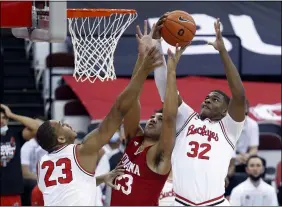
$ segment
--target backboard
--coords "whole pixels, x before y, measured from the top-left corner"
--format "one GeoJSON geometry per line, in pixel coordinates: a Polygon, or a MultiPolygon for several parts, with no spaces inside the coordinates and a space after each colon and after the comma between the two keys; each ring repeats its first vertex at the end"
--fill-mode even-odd
{"type": "Polygon", "coordinates": [[[37,2],[39,1],[17,2],[1,2],[1,16],[3,16],[0,27],[11,28],[14,37],[28,39],[33,42],[37,41],[50,42],[64,42],[67,36],[68,29],[72,40],[75,59],[75,68],[73,76],[78,80],[82,82],[86,80],[93,82],[97,79],[103,80],[112,80],[116,79],[114,64],[114,53],[118,42],[123,33],[128,27],[137,17],[137,11],[130,9],[88,9],[84,8],[72,9],[67,9],[67,2],[51,1],[37,2]]]}
{"type": "Polygon", "coordinates": [[[21,38],[29,39],[33,41],[56,42],[63,42],[67,35],[67,2],[51,1],[36,2],[34,1],[12,1],[1,1],[1,8],[0,12],[1,16],[0,27],[3,28],[11,28],[14,36],[21,38]]]}

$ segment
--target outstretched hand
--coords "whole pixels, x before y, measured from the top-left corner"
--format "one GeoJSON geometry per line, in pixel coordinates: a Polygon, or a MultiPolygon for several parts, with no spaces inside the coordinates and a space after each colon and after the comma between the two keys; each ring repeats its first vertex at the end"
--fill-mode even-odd
{"type": "Polygon", "coordinates": [[[218,17],[215,23],[214,22],[214,27],[216,35],[216,40],[213,42],[208,42],[208,45],[212,45],[216,50],[221,51],[225,49],[225,47],[224,43],[220,29],[220,25],[221,23],[219,18],[218,17]]]}
{"type": "Polygon", "coordinates": [[[142,66],[141,68],[149,73],[151,72],[157,67],[161,66],[163,63],[162,55],[161,54],[157,47],[158,46],[147,46],[145,50],[145,54],[142,66]]]}
{"type": "Polygon", "coordinates": [[[137,25],[136,30],[136,37],[138,44],[138,49],[139,55],[144,56],[146,51],[145,51],[147,46],[152,46],[153,44],[153,40],[152,35],[153,37],[153,32],[155,29],[156,25],[154,24],[152,29],[149,34],[148,31],[148,23],[146,19],[144,22],[144,33],[142,33],[139,25],[137,25]]]}
{"type": "Polygon", "coordinates": [[[172,69],[175,70],[177,65],[179,61],[181,56],[185,50],[190,44],[187,45],[183,47],[179,47],[178,43],[175,48],[175,55],[169,48],[168,51],[168,60],[167,65],[168,63],[168,69],[172,69]]]}
{"type": "Polygon", "coordinates": [[[122,164],[119,165],[113,170],[105,175],[105,181],[104,179],[105,184],[115,189],[114,181],[116,177],[123,175],[124,175],[124,172],[125,170],[122,164]]]}

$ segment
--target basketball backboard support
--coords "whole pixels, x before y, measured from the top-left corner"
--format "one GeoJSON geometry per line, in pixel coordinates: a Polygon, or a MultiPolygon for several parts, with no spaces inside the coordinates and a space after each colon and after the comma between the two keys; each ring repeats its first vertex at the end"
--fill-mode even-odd
{"type": "Polygon", "coordinates": [[[82,82],[86,80],[93,82],[97,79],[103,80],[112,80],[116,79],[114,64],[114,53],[118,42],[123,33],[128,27],[138,16],[136,10],[128,9],[96,9],[89,8],[67,9],[67,2],[49,1],[37,2],[39,1],[17,2],[6,1],[8,2],[1,2],[1,13],[4,17],[4,21],[1,21],[0,27],[12,28],[12,32],[15,37],[27,39],[33,42],[37,41],[48,42],[64,42],[67,36],[68,30],[72,40],[75,58],[75,68],[73,76],[78,80],[82,82]],[[24,21],[19,20],[24,16],[24,21]],[[14,11],[18,11],[17,15],[14,11]]]}
{"type": "Polygon", "coordinates": [[[0,11],[1,15],[0,28],[11,28],[14,36],[18,38],[30,39],[32,41],[57,42],[62,42],[66,39],[67,33],[67,1],[49,1],[48,6],[43,3],[41,7],[34,1],[26,1],[20,2],[3,1],[1,4],[1,9],[0,11]]]}

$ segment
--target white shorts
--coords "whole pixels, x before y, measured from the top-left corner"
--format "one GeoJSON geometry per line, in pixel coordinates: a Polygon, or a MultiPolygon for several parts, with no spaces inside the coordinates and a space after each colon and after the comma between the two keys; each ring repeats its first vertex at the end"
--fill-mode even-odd
{"type": "MultiPolygon", "coordinates": [[[[198,205],[201,206],[230,206],[230,204],[228,200],[224,198],[225,199],[221,202],[217,204],[217,203],[212,204],[208,205],[210,204],[198,205]]],[[[187,204],[186,204],[182,202],[181,203],[176,200],[175,200],[173,204],[173,206],[192,206],[187,204]]]]}

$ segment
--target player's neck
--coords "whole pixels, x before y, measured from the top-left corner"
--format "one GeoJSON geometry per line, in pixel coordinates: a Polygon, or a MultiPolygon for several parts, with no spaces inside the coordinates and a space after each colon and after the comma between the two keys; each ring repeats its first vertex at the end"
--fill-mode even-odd
{"type": "Polygon", "coordinates": [[[215,117],[209,118],[211,117],[200,116],[200,118],[202,121],[206,119],[208,119],[214,122],[220,121],[223,117],[215,117]]]}
{"type": "Polygon", "coordinates": [[[145,147],[147,147],[155,144],[156,142],[157,141],[151,138],[145,137],[144,136],[144,140],[142,145],[145,147]]]}

